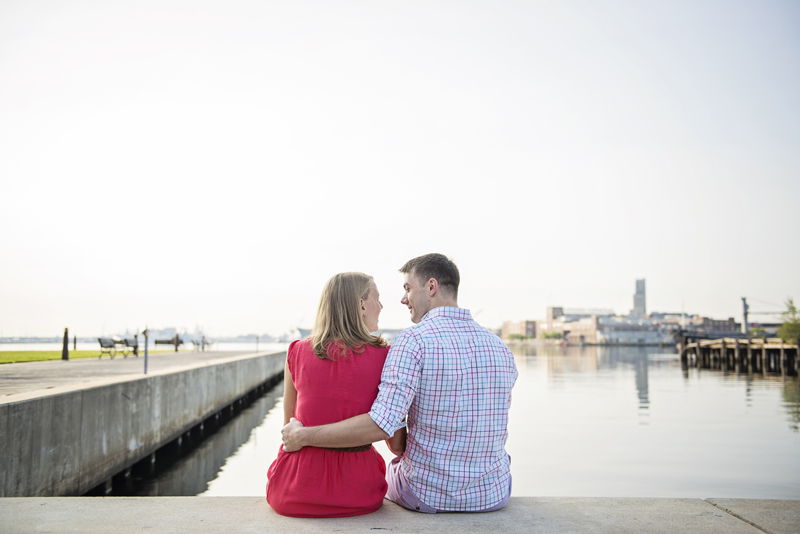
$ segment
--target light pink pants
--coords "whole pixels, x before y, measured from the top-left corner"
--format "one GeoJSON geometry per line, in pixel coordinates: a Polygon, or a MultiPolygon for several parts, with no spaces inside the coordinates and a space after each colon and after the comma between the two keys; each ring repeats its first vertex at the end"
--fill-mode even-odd
{"type": "MultiPolygon", "coordinates": [[[[406,481],[400,466],[400,457],[395,457],[390,463],[388,467],[386,476],[388,487],[386,498],[407,509],[424,513],[444,513],[449,511],[435,509],[422,502],[418,496],[414,493],[406,481]]],[[[482,510],[477,510],[473,512],[491,512],[499,510],[504,507],[508,502],[510,497],[512,481],[509,475],[508,490],[501,502],[490,508],[482,510]]]]}

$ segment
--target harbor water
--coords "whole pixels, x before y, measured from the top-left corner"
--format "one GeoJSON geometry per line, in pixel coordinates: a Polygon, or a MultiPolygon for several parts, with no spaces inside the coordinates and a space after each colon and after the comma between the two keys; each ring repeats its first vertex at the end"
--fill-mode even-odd
{"type": "MultiPolygon", "coordinates": [[[[513,496],[673,497],[729,497],[771,499],[800,499],[800,393],[797,378],[727,373],[713,370],[683,369],[673,349],[648,347],[598,347],[520,346],[513,349],[520,375],[513,392],[507,449],[512,458],[513,496]]],[[[264,496],[267,468],[277,455],[283,421],[282,384],[278,386],[157,476],[139,486],[138,495],[264,496]]],[[[375,445],[387,461],[392,457],[383,443],[375,445]]]]}

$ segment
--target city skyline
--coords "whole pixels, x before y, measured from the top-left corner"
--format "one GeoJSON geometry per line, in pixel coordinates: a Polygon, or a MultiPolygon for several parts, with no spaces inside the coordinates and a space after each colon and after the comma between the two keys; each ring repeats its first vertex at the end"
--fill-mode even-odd
{"type": "Polygon", "coordinates": [[[462,273],[459,300],[484,325],[497,329],[505,320],[535,319],[550,305],[631,311],[634,280],[647,279],[647,309],[741,320],[741,297],[781,306],[788,297],[800,298],[797,207],[800,191],[800,4],[780,1],[643,4],[636,2],[413,2],[392,6],[360,2],[242,2],[233,6],[177,0],[110,3],[93,0],[77,5],[52,2],[0,2],[0,178],[0,336],[58,336],[66,326],[79,336],[149,327],[203,328],[217,337],[251,333],[279,334],[311,325],[323,283],[336,272],[358,270],[375,276],[384,306],[381,328],[409,327],[398,268],[413,256],[438,251],[454,259],[462,273]]]}

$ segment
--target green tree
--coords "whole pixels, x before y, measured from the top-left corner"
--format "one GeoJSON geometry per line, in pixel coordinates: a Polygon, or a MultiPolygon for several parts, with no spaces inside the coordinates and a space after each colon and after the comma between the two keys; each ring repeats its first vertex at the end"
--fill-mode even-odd
{"type": "Polygon", "coordinates": [[[785,343],[795,342],[800,336],[800,315],[796,306],[790,297],[785,303],[787,307],[787,311],[782,314],[784,319],[784,321],[778,331],[778,335],[785,343]]]}
{"type": "Polygon", "coordinates": [[[511,341],[515,341],[527,339],[528,336],[516,333],[513,333],[508,335],[508,340],[511,341]]]}
{"type": "Polygon", "coordinates": [[[762,328],[756,327],[750,329],[750,332],[752,336],[757,337],[766,337],[766,330],[762,328]]]}

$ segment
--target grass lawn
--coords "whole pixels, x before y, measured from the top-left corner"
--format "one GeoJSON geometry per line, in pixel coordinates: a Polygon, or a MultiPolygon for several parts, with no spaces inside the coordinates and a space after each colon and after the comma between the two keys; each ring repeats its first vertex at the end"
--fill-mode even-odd
{"type": "MultiPolygon", "coordinates": [[[[56,351],[0,351],[0,364],[53,360],[61,360],[61,350],[56,351]]],[[[69,359],[88,358],[99,358],[101,352],[99,350],[81,350],[77,351],[69,350],[69,359]]],[[[175,352],[172,350],[162,350],[158,351],[149,351],[149,354],[169,352],[175,352]]],[[[123,354],[119,353],[113,358],[123,358],[123,354]]],[[[141,351],[138,357],[143,358],[143,351],[141,351]]],[[[108,359],[108,355],[104,353],[103,358],[108,359]]],[[[136,357],[129,353],[128,358],[136,357]]]]}

